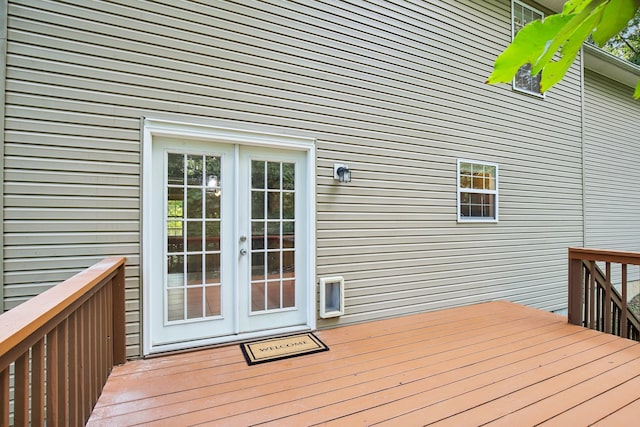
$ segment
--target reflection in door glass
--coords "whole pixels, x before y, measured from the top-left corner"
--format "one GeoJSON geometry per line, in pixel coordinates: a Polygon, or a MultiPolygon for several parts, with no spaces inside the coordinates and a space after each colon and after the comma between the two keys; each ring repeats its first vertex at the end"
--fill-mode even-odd
{"type": "Polygon", "coordinates": [[[220,157],[180,153],[167,153],[165,221],[166,244],[165,297],[166,321],[173,322],[221,316],[221,244],[220,240],[221,220],[221,180],[220,157]]]}
{"type": "Polygon", "coordinates": [[[251,238],[251,312],[262,312],[295,307],[295,194],[295,163],[252,160],[251,165],[251,238]]]}

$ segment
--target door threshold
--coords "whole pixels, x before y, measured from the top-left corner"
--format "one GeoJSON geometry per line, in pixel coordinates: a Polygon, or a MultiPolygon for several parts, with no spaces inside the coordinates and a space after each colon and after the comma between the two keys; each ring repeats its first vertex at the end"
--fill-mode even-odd
{"type": "Polygon", "coordinates": [[[219,337],[210,339],[161,345],[157,346],[142,357],[147,359],[176,354],[180,354],[233,345],[261,338],[274,337],[301,332],[313,332],[312,328],[308,325],[301,325],[290,327],[271,330],[266,330],[229,336],[219,337]]]}

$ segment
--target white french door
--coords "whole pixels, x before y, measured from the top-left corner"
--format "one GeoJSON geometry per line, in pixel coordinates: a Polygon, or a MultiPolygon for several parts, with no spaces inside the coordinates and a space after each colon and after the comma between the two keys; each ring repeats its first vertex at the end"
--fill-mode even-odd
{"type": "Polygon", "coordinates": [[[164,137],[154,137],[151,146],[151,167],[146,208],[145,269],[145,303],[148,340],[145,353],[183,348],[293,330],[309,329],[311,325],[310,278],[311,258],[309,230],[308,151],[164,137]]]}

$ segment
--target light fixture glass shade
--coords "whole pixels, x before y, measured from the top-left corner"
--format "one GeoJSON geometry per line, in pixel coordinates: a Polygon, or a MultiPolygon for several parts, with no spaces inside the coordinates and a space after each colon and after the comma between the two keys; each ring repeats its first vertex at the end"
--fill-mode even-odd
{"type": "Polygon", "coordinates": [[[349,168],[345,166],[337,168],[337,173],[339,182],[343,182],[346,183],[351,182],[351,172],[349,168]]]}

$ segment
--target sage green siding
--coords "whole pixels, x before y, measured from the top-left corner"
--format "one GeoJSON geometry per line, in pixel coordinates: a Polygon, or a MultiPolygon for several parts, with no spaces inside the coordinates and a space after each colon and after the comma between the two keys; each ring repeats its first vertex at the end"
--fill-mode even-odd
{"type": "Polygon", "coordinates": [[[640,104],[632,98],[633,88],[621,84],[595,73],[586,71],[585,78],[585,210],[586,246],[595,248],[640,251],[640,167],[640,104]]]}
{"type": "Polygon", "coordinates": [[[4,309],[10,308],[108,255],[127,255],[128,355],[140,355],[140,118],[150,117],[317,138],[317,276],[344,275],[346,283],[346,314],[338,320],[319,322],[319,327],[342,324],[503,298],[548,310],[566,307],[566,247],[582,244],[581,95],[579,66],[572,67],[567,78],[543,99],[514,92],[509,85],[485,85],[495,57],[511,40],[509,0],[409,2],[400,0],[359,2],[283,1],[246,2],[157,0],[72,1],[13,0],[9,1],[5,149],[4,309]],[[457,224],[456,219],[456,162],[458,158],[494,162],[500,165],[500,222],[496,224],[457,224]],[[351,184],[337,186],[332,177],[333,162],[348,163],[354,175],[351,184]]]}

